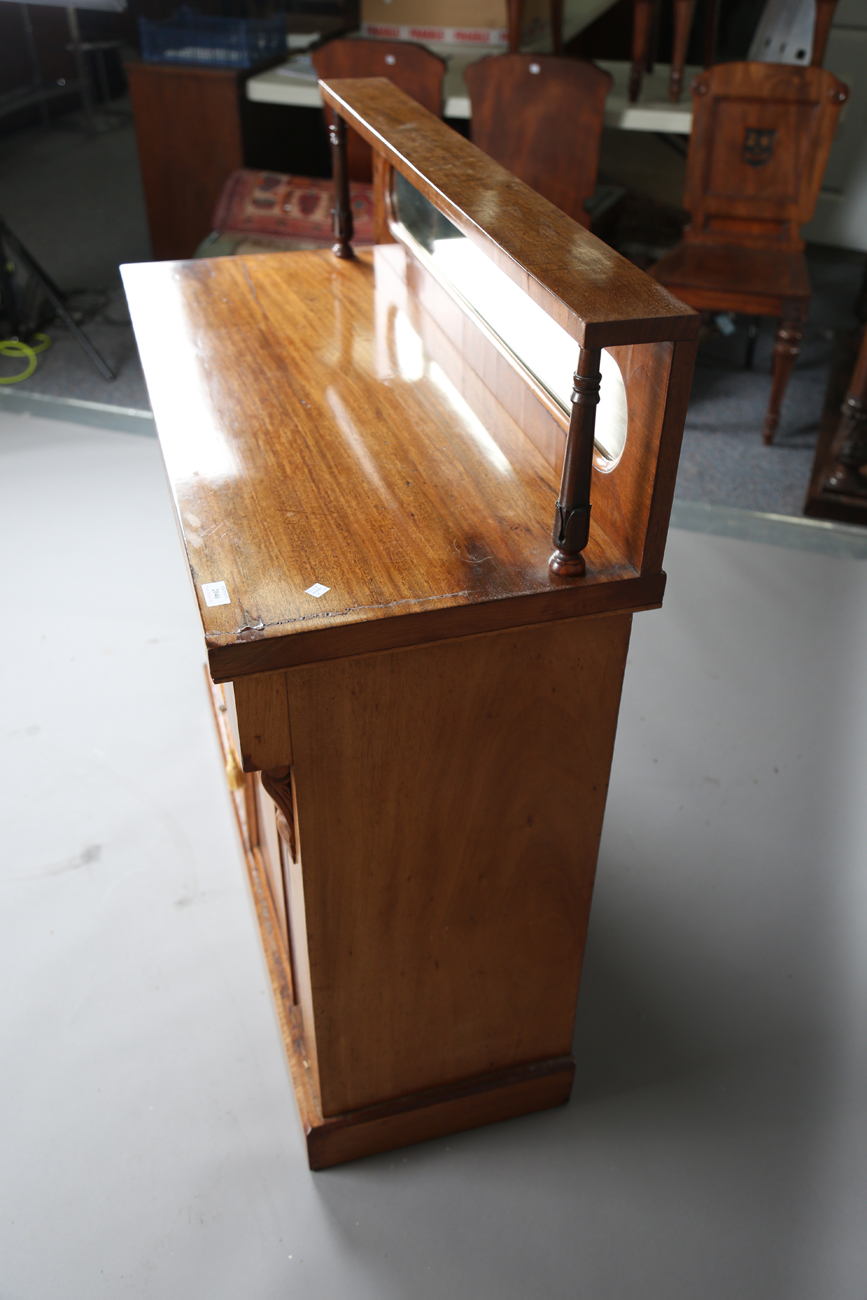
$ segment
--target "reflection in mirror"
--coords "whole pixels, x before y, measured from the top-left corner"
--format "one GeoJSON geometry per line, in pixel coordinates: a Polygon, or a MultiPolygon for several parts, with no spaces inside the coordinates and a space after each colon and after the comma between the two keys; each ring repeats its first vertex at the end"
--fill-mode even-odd
{"type": "MultiPolygon", "coordinates": [[[[572,375],[577,363],[578,343],[400,174],[394,173],[393,203],[399,234],[484,322],[516,360],[526,369],[568,416],[571,411],[572,375]]],[[[596,464],[599,469],[614,469],[622,454],[627,436],[627,397],[619,366],[608,351],[601,352],[601,386],[595,426],[596,464]]]]}

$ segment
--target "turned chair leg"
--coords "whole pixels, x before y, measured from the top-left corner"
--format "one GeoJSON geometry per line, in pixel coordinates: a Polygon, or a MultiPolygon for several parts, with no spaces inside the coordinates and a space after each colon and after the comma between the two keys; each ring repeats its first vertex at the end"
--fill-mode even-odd
{"type": "Polygon", "coordinates": [[[783,319],[779,324],[775,341],[772,387],[769,404],[763,427],[763,440],[766,445],[771,444],[777,431],[784,394],[795,362],[799,354],[804,331],[803,321],[783,319]]]}
{"type": "Polygon", "coordinates": [[[672,59],[669,83],[669,100],[674,103],[678,103],[682,91],[684,68],[696,0],[674,0],[674,30],[672,59]]]}
{"type": "Polygon", "coordinates": [[[641,88],[643,73],[649,49],[652,22],[655,6],[655,0],[634,0],[633,25],[632,61],[628,91],[629,101],[634,103],[638,100],[641,88]]]}
{"type": "Polygon", "coordinates": [[[836,463],[832,472],[823,485],[824,490],[850,495],[864,496],[867,492],[867,481],[861,472],[867,461],[867,332],[865,332],[848,390],[841,408],[841,419],[834,442],[833,452],[836,463]]]}

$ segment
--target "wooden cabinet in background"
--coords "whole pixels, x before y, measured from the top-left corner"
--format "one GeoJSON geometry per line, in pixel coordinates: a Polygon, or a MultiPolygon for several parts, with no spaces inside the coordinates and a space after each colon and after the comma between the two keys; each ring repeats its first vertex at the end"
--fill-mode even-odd
{"type": "MultiPolygon", "coordinates": [[[[238,71],[138,62],[126,64],[154,258],[161,259],[189,258],[202,240],[212,231],[212,214],[224,183],[231,172],[246,165],[291,170],[278,137],[291,135],[292,120],[274,106],[251,104],[245,98],[246,80],[269,64],[238,71]]],[[[298,170],[321,176],[322,170],[308,164],[307,149],[301,149],[298,170]]],[[[317,122],[311,125],[312,143],[323,133],[317,122]]]]}

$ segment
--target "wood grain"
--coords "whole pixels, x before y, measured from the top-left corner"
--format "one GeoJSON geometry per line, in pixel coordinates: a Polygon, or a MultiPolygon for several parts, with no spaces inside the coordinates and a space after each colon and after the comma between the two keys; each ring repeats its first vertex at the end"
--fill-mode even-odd
{"type": "Polygon", "coordinates": [[[249,772],[291,764],[292,758],[285,681],[279,674],[265,674],[239,678],[234,684],[235,705],[240,746],[240,756],[243,770],[249,772]]]}
{"type": "Polygon", "coordinates": [[[388,82],[377,79],[319,82],[324,101],[332,107],[441,210],[584,347],[600,347],[637,342],[695,338],[699,327],[695,315],[638,269],[388,82]]]}
{"type": "Polygon", "coordinates": [[[438,366],[425,361],[422,342],[412,343],[412,367],[388,351],[374,271],[370,255],[339,263],[326,251],[123,268],[149,390],[200,606],[212,675],[225,681],[305,662],[588,613],[653,606],[661,600],[664,580],[660,574],[642,575],[603,526],[591,532],[585,579],[559,580],[548,574],[550,516],[557,489],[557,475],[495,399],[477,414],[438,366]],[[202,583],[226,581],[231,604],[207,607],[202,583]],[[305,592],[316,581],[331,589],[319,599],[305,592]]]}
{"type": "MultiPolygon", "coordinates": [[[[313,51],[311,58],[319,77],[325,79],[368,77],[385,77],[436,116],[442,114],[442,84],[446,66],[444,61],[425,47],[408,42],[358,38],[331,40],[313,51]]],[[[372,178],[372,149],[355,131],[350,131],[347,145],[349,179],[369,183],[372,178]]]]}
{"type": "MultiPolygon", "coordinates": [[[[571,1056],[512,1068],[413,1095],[326,1119],[322,1116],[315,1056],[304,1035],[304,1008],[310,993],[296,996],[297,981],[293,979],[294,958],[287,947],[284,920],[275,900],[263,854],[252,844],[244,794],[230,791],[257,922],[267,964],[277,1017],[306,1143],[310,1168],[316,1171],[365,1156],[563,1104],[569,1100],[575,1066],[571,1056]]],[[[212,686],[211,701],[224,758],[228,758],[231,739],[224,712],[221,687],[212,686]]],[[[304,923],[303,901],[295,894],[291,905],[297,933],[299,913],[302,939],[304,923]]]]}
{"type": "Polygon", "coordinates": [[[305,1037],[315,1037],[324,1116],[338,1114],[513,1066],[568,1055],[630,625],[629,615],[554,624],[289,671],[298,825],[312,991],[312,1026],[305,1017],[305,1037]]]}
{"type": "Polygon", "coordinates": [[[590,218],[583,206],[595,189],[606,98],[612,85],[612,76],[588,62],[545,55],[509,54],[485,58],[469,65],[464,73],[472,104],[471,135],[474,144],[576,221],[589,228],[590,218]],[[581,122],[580,130],[568,130],[568,123],[581,122]]]}
{"type": "Polygon", "coordinates": [[[693,126],[688,153],[684,205],[692,216],[686,239],[758,247],[803,249],[799,226],[812,218],[841,106],[848,97],[848,88],[830,72],[819,68],[759,63],[726,63],[705,71],[693,80],[693,126]],[[774,132],[767,162],[749,162],[747,133],[774,132]]]}
{"type": "MultiPolygon", "coordinates": [[[[627,395],[629,427],[625,452],[614,472],[595,466],[591,494],[593,504],[592,529],[608,538],[643,575],[661,570],[682,431],[692,378],[695,344],[650,343],[609,349],[621,370],[627,395]]],[[[520,367],[479,319],[465,309],[455,294],[401,244],[377,253],[377,279],[389,303],[406,314],[429,356],[440,366],[476,411],[485,411],[493,394],[539,450],[559,480],[569,415],[520,367]]]]}

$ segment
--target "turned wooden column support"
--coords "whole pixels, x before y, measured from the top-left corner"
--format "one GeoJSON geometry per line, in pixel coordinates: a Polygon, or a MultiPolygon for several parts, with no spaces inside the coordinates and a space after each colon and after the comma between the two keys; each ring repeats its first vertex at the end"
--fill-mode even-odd
{"type": "Polygon", "coordinates": [[[865,332],[847,393],[841,407],[841,419],[834,442],[834,455],[837,463],[832,473],[823,484],[823,490],[849,495],[867,496],[867,479],[859,472],[867,463],[867,332],[865,332]]]}
{"type": "Polygon", "coordinates": [[[555,510],[552,538],[555,549],[548,563],[551,572],[561,576],[579,576],[585,573],[585,561],[581,553],[588,543],[591,510],[590,495],[596,410],[599,400],[601,350],[580,348],[577,368],[573,378],[572,411],[564,456],[559,495],[555,510]]]}
{"type": "Polygon", "coordinates": [[[771,444],[777,431],[784,394],[793,368],[800,351],[804,330],[804,324],[801,320],[783,319],[778,327],[774,351],[774,362],[771,394],[762,432],[763,440],[766,445],[771,444]]]}
{"type": "Polygon", "coordinates": [[[335,194],[335,205],[332,211],[333,231],[335,242],[332,247],[332,252],[340,259],[351,259],[354,255],[351,243],[353,232],[353,224],[347,163],[346,123],[336,112],[329,127],[329,134],[332,157],[335,194]]]}

